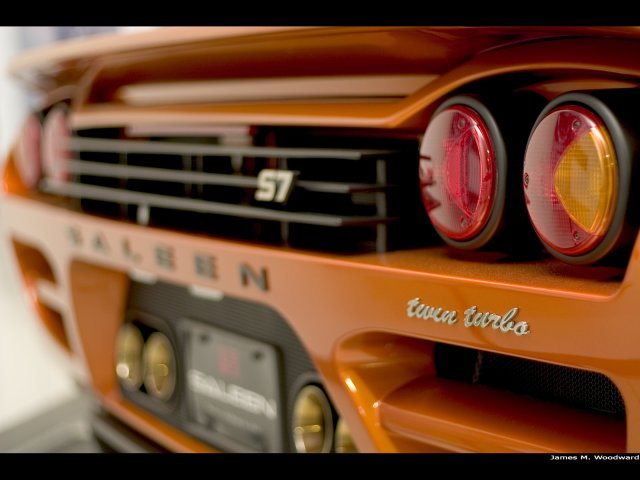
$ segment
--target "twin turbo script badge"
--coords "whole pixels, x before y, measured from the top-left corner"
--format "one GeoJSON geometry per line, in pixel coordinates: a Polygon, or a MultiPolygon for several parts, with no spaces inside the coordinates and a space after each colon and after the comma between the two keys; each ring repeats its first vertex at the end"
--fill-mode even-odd
{"type": "MultiPolygon", "coordinates": [[[[490,312],[479,312],[476,306],[472,306],[464,310],[464,319],[463,323],[465,327],[490,328],[505,333],[513,332],[517,336],[522,336],[530,333],[528,322],[515,320],[520,309],[516,307],[512,308],[502,315],[500,315],[490,312]]],[[[407,301],[407,316],[410,318],[416,318],[426,320],[431,320],[437,323],[452,325],[458,323],[458,312],[455,310],[445,310],[440,307],[435,307],[424,304],[419,297],[407,301]]]]}

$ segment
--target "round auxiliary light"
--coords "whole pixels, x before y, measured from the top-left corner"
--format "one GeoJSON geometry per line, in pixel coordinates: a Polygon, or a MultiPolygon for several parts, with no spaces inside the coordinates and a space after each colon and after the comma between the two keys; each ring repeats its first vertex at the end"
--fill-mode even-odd
{"type": "Polygon", "coordinates": [[[126,323],[121,326],[116,341],[116,364],[115,368],[116,374],[122,384],[126,389],[134,391],[139,389],[143,381],[143,366],[142,359],[144,343],[143,337],[139,329],[131,323],[126,323]]]}
{"type": "Polygon", "coordinates": [[[15,164],[20,178],[24,186],[28,188],[34,187],[40,178],[41,174],[41,156],[40,151],[41,145],[42,129],[38,115],[32,114],[27,117],[22,127],[18,140],[15,158],[15,164]]]}
{"type": "Polygon", "coordinates": [[[296,451],[300,453],[326,453],[331,451],[333,438],[333,416],[330,402],[323,390],[315,385],[308,385],[301,389],[296,398],[293,409],[292,433],[296,451]]]}
{"type": "Polygon", "coordinates": [[[487,108],[478,101],[469,97],[454,97],[443,104],[435,113],[425,133],[420,150],[420,186],[424,205],[432,223],[439,234],[448,244],[461,248],[478,248],[486,244],[493,236],[501,220],[504,203],[506,176],[506,153],[497,125],[487,108]]]}
{"type": "Polygon", "coordinates": [[[59,105],[49,111],[43,123],[42,154],[42,165],[45,175],[52,180],[61,181],[66,181],[69,176],[69,166],[68,164],[71,159],[70,145],[71,131],[68,120],[68,110],[66,106],[59,105]]]}
{"type": "Polygon", "coordinates": [[[543,111],[530,137],[524,161],[523,184],[525,199],[531,221],[539,237],[551,253],[566,262],[580,264],[590,263],[599,259],[611,250],[619,236],[624,219],[628,194],[628,149],[621,136],[621,130],[614,116],[601,101],[585,94],[570,94],[558,98],[543,111]]]}
{"type": "Polygon", "coordinates": [[[167,336],[159,332],[155,332],[150,335],[145,344],[143,358],[145,375],[144,376],[144,384],[148,394],[161,400],[166,401],[170,399],[174,393],[176,382],[176,363],[174,351],[171,343],[167,336]]]}

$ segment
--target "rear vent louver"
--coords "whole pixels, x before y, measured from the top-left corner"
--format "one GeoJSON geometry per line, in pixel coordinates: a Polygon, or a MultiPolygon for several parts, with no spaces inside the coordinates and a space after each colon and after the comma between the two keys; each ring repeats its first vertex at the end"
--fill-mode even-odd
{"type": "Polygon", "coordinates": [[[599,373],[472,349],[444,344],[436,344],[435,351],[436,370],[440,377],[472,384],[483,385],[544,400],[593,411],[621,418],[625,418],[625,406],[620,392],[609,378],[599,373]]]}
{"type": "Polygon", "coordinates": [[[40,185],[41,191],[77,199],[83,211],[131,221],[146,225],[201,232],[222,236],[296,247],[349,252],[378,251],[415,246],[423,243],[428,226],[420,201],[417,180],[418,139],[388,139],[308,134],[289,130],[252,136],[251,144],[229,145],[221,138],[125,137],[120,129],[77,131],[71,141],[72,159],[69,164],[70,178],[64,183],[45,178],[40,185]],[[261,146],[256,138],[268,139],[261,146]]]}

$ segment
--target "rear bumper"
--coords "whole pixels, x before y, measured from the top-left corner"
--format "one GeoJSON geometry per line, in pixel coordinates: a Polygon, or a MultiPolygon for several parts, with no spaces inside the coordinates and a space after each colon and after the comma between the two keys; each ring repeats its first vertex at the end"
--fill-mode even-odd
{"type": "Polygon", "coordinates": [[[32,272],[24,277],[33,300],[60,313],[72,361],[87,373],[87,378],[108,412],[167,449],[177,451],[212,451],[211,447],[163,423],[122,397],[113,369],[115,336],[121,323],[131,279],[150,278],[267,305],[284,317],[308,352],[339,413],[347,420],[359,451],[477,451],[500,452],[640,450],[640,413],[637,347],[640,331],[636,323],[638,298],[638,248],[636,244],[624,279],[610,278],[607,269],[568,267],[554,260],[501,263],[490,253],[470,255],[463,264],[442,247],[400,252],[343,257],[296,252],[210,239],[137,226],[75,213],[11,194],[3,199],[0,212],[7,241],[30,249],[16,249],[19,257],[32,256],[35,250],[46,260],[52,274],[40,275],[34,259],[18,258],[32,272]],[[537,403],[512,395],[479,394],[477,389],[452,386],[435,378],[433,348],[436,341],[603,373],[619,388],[626,407],[625,421],[601,420],[543,402],[537,403]],[[465,311],[475,306],[477,311],[503,316],[516,307],[513,328],[495,323],[482,326],[465,325],[465,311]],[[456,312],[456,322],[417,318],[418,304],[442,309],[439,320],[444,320],[443,311],[456,312]],[[526,322],[528,333],[517,336],[517,323],[526,322]],[[206,258],[212,268],[198,269],[199,259],[206,258]]]}

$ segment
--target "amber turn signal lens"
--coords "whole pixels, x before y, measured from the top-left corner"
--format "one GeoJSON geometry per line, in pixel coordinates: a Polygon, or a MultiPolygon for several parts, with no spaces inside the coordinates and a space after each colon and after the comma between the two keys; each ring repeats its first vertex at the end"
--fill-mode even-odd
{"type": "Polygon", "coordinates": [[[619,169],[617,156],[613,141],[604,123],[594,112],[580,105],[566,104],[553,109],[538,123],[529,140],[524,163],[523,185],[526,203],[532,223],[539,237],[550,250],[568,257],[580,257],[594,250],[602,241],[611,227],[618,202],[619,169]]]}

